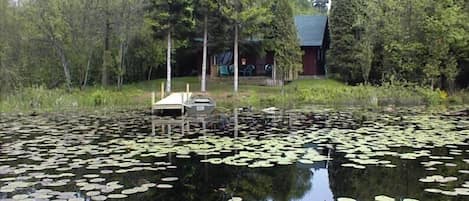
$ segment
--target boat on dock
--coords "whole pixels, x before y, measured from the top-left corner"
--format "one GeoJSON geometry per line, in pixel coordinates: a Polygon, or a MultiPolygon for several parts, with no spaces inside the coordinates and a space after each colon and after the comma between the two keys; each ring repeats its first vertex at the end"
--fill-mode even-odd
{"type": "Polygon", "coordinates": [[[204,96],[195,96],[197,97],[193,97],[186,102],[185,105],[186,114],[190,116],[208,115],[212,113],[215,109],[216,105],[215,101],[212,98],[204,96]]]}
{"type": "Polygon", "coordinates": [[[193,95],[189,90],[189,85],[187,84],[186,88],[186,92],[180,92],[172,93],[165,97],[164,88],[164,83],[161,86],[161,99],[157,102],[155,101],[156,95],[155,93],[152,93],[152,114],[158,114],[163,116],[167,115],[174,116],[179,115],[200,116],[211,114],[215,109],[216,105],[214,100],[212,98],[202,95],[193,95]]]}

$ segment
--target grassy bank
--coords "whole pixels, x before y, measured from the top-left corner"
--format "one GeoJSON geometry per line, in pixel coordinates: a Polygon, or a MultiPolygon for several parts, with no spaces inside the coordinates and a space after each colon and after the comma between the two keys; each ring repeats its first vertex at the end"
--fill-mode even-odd
{"type": "MultiPolygon", "coordinates": [[[[282,87],[273,87],[261,86],[249,80],[240,80],[240,90],[237,97],[232,94],[232,80],[219,80],[209,81],[208,85],[209,95],[213,97],[221,110],[229,108],[235,105],[245,107],[249,106],[260,108],[273,106],[293,108],[303,105],[310,105],[314,104],[329,105],[377,106],[384,105],[428,105],[451,104],[464,104],[469,103],[469,92],[463,91],[450,95],[442,91],[414,86],[398,85],[370,86],[366,85],[358,86],[348,86],[333,80],[323,80],[309,79],[296,81],[284,86],[284,96],[282,96],[282,87]]],[[[162,80],[155,80],[126,85],[120,90],[113,88],[91,87],[84,90],[75,90],[69,93],[62,89],[46,89],[42,87],[33,87],[20,90],[13,94],[2,96],[0,100],[0,112],[50,111],[77,110],[110,110],[122,108],[149,108],[152,91],[158,91],[162,80]]],[[[174,78],[173,83],[173,91],[185,91],[185,84],[189,83],[192,91],[197,91],[201,88],[198,77],[187,77],[185,78],[174,78]]]]}

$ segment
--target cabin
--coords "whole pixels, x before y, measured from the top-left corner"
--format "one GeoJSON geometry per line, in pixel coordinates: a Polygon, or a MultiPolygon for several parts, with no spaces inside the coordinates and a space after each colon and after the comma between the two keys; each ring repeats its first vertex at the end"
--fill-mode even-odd
{"type": "MultiPolygon", "coordinates": [[[[325,76],[327,71],[326,66],[326,53],[329,48],[330,39],[327,16],[296,16],[294,20],[297,30],[297,34],[299,38],[299,45],[304,52],[302,61],[303,65],[303,69],[300,76],[305,77],[318,77],[325,76]]],[[[274,60],[274,55],[271,51],[259,56],[259,47],[263,40],[250,39],[240,40],[239,70],[240,76],[265,76],[270,77],[272,73],[272,68],[274,60]]],[[[233,53],[231,49],[225,52],[209,52],[210,57],[208,64],[209,65],[208,72],[212,77],[217,76],[221,77],[233,75],[233,53]]],[[[196,65],[197,73],[201,74],[202,54],[202,48],[197,48],[197,53],[193,55],[193,59],[186,59],[184,66],[191,66],[196,65]]],[[[197,43],[201,44],[201,38],[197,43]]]]}
{"type": "Polygon", "coordinates": [[[326,73],[326,52],[329,47],[330,41],[329,31],[328,26],[328,20],[327,16],[295,16],[295,23],[300,42],[300,48],[304,51],[303,60],[303,71],[302,75],[307,76],[324,76],[326,73]]]}

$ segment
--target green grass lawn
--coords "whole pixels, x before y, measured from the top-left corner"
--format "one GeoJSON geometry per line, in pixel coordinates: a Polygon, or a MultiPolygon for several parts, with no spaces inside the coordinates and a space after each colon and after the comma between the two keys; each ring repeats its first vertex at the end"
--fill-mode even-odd
{"type": "MultiPolygon", "coordinates": [[[[419,87],[397,86],[386,85],[377,87],[368,85],[348,86],[338,81],[327,79],[315,79],[297,80],[285,86],[285,95],[281,96],[282,87],[261,86],[257,83],[247,80],[240,80],[239,92],[236,97],[233,93],[233,84],[231,79],[208,80],[207,87],[208,95],[215,99],[220,110],[227,109],[235,106],[261,108],[272,106],[294,108],[299,106],[316,104],[325,105],[357,105],[361,106],[396,105],[435,105],[447,103],[453,103],[462,104],[469,103],[469,94],[466,90],[449,97],[442,91],[419,87]]],[[[99,87],[90,87],[84,90],[75,90],[69,93],[62,89],[46,89],[41,87],[27,88],[6,96],[1,96],[0,103],[0,112],[49,111],[80,110],[109,110],[129,108],[149,108],[151,103],[151,93],[156,91],[156,98],[160,97],[159,93],[161,84],[166,80],[161,79],[124,85],[122,89],[118,90],[114,87],[103,88],[99,87]]],[[[191,92],[200,92],[200,82],[198,77],[182,77],[172,79],[172,92],[186,91],[186,84],[190,85],[191,92]]]]}

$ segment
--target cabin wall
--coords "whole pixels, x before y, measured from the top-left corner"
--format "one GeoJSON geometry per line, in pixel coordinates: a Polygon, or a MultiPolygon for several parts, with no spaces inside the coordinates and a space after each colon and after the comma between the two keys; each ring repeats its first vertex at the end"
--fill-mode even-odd
{"type": "Polygon", "coordinates": [[[304,50],[303,59],[303,73],[300,75],[311,76],[321,76],[325,75],[326,56],[326,49],[323,47],[302,47],[303,52],[304,50]]]}
{"type": "Polygon", "coordinates": [[[303,57],[303,70],[302,75],[317,75],[319,74],[317,58],[318,52],[318,48],[314,47],[303,47],[304,54],[303,57]]]}
{"type": "MultiPolygon", "coordinates": [[[[321,76],[325,75],[326,53],[326,47],[302,47],[303,52],[304,52],[302,60],[303,66],[303,71],[300,75],[311,76],[321,76]]],[[[256,70],[253,76],[271,76],[266,74],[264,67],[267,64],[274,64],[274,56],[273,52],[267,52],[262,56],[258,56],[245,54],[241,54],[239,58],[239,64],[242,69],[242,59],[245,58],[247,65],[256,65],[256,70]]],[[[194,58],[192,63],[193,69],[197,69],[199,76],[201,72],[202,56],[202,52],[200,51],[195,54],[197,54],[196,58],[194,58]],[[194,64],[197,66],[193,66],[194,64]]],[[[212,60],[213,56],[209,56],[209,65],[213,62],[212,60]]],[[[207,74],[211,73],[209,67],[207,70],[207,74]]]]}

